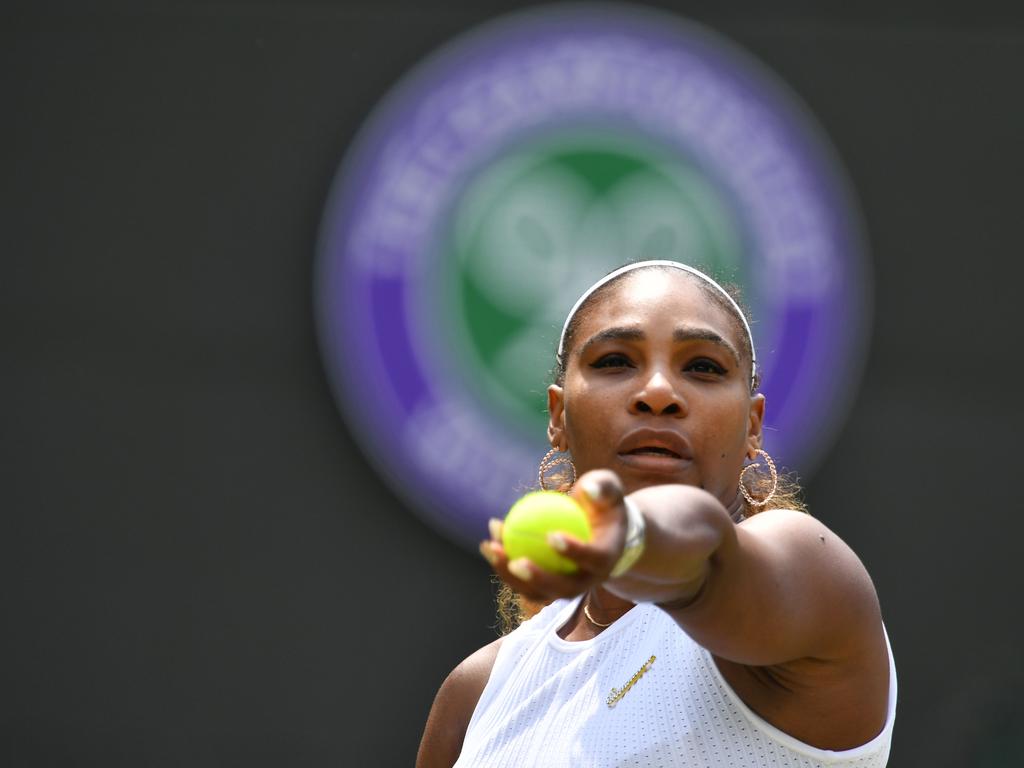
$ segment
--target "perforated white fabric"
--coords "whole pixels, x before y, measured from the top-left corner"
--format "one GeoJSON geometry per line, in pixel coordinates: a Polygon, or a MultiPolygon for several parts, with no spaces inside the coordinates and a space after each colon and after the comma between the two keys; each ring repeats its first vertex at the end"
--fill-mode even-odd
{"type": "Polygon", "coordinates": [[[887,763],[894,723],[897,687],[890,649],[890,708],[884,730],[869,743],[840,753],[811,747],[776,729],[745,706],[721,676],[710,654],[688,637],[664,612],[652,605],[637,605],[592,641],[566,642],[556,632],[570,617],[578,602],[561,600],[550,605],[503,640],[488,683],[471,718],[458,767],[519,768],[526,766],[605,766],[647,768],[676,766],[812,768],[817,766],[879,768],[887,763]],[[622,688],[653,654],[657,658],[613,709],[605,703],[612,688],[622,688]]]}

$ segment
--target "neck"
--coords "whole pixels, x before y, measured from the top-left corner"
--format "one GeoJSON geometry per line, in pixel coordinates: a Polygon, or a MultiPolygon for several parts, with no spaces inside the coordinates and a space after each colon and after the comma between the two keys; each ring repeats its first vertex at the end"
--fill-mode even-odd
{"type": "Polygon", "coordinates": [[[599,626],[587,619],[582,609],[586,605],[593,619],[601,624],[612,624],[633,607],[634,603],[617,596],[599,586],[593,588],[582,595],[578,609],[566,625],[558,633],[564,640],[577,641],[592,639],[607,628],[599,626]]]}
{"type": "MultiPolygon", "coordinates": [[[[588,607],[589,612],[593,619],[602,624],[610,624],[619,619],[632,608],[635,604],[608,591],[602,587],[598,586],[591,589],[583,597],[581,603],[588,607]]],[[[594,627],[599,630],[605,627],[594,627]]]]}
{"type": "Polygon", "coordinates": [[[724,505],[730,517],[735,524],[743,520],[745,516],[745,507],[742,495],[738,491],[730,504],[724,505]]]}

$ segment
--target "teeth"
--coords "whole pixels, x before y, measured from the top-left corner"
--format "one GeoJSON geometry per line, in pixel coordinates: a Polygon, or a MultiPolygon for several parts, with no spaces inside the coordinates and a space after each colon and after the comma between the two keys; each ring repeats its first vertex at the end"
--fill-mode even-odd
{"type": "Polygon", "coordinates": [[[639,455],[650,455],[669,456],[675,458],[679,458],[677,454],[667,449],[652,447],[650,448],[642,448],[631,451],[632,454],[639,455]]]}

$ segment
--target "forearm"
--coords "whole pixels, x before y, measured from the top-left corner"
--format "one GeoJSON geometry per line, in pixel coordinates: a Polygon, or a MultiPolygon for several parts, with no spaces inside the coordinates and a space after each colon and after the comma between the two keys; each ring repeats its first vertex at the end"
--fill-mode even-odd
{"type": "Polygon", "coordinates": [[[622,577],[608,581],[605,585],[609,591],[633,602],[652,602],[676,605],[684,604],[698,597],[710,574],[716,555],[735,541],[735,527],[723,506],[713,497],[701,489],[680,485],[665,485],[647,488],[631,494],[630,499],[643,516],[646,529],[642,556],[622,577]]]}

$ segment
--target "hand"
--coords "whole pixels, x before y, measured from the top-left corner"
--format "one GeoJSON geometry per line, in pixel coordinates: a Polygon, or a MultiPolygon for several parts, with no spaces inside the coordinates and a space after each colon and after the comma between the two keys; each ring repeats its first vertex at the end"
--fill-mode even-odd
{"type": "Polygon", "coordinates": [[[586,473],[577,480],[569,494],[583,507],[589,519],[592,535],[590,542],[584,542],[566,533],[556,532],[549,535],[548,542],[556,551],[577,564],[579,570],[572,574],[560,574],[545,570],[525,557],[509,562],[502,544],[501,520],[491,520],[490,539],[481,543],[480,550],[502,580],[517,592],[532,600],[544,602],[552,599],[572,597],[606,581],[622,554],[626,535],[626,521],[622,483],[616,474],[609,470],[595,470],[586,473]]]}

